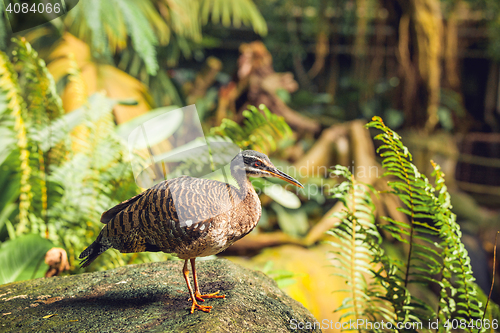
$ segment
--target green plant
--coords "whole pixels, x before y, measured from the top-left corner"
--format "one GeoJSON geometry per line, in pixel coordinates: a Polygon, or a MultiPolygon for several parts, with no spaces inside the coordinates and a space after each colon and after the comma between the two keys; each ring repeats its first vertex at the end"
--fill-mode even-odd
{"type": "Polygon", "coordinates": [[[333,197],[341,201],[346,209],[334,215],[343,221],[343,223],[327,232],[337,240],[329,242],[334,248],[333,253],[337,256],[332,260],[338,263],[344,269],[334,274],[345,279],[347,288],[336,290],[336,292],[349,292],[349,297],[344,298],[342,305],[336,311],[342,311],[340,320],[352,316],[355,322],[360,319],[368,319],[373,322],[377,319],[377,314],[381,314],[380,309],[387,311],[387,308],[380,305],[385,301],[377,296],[382,294],[382,285],[369,283],[367,277],[373,278],[375,266],[373,265],[383,253],[380,247],[382,239],[375,225],[374,206],[367,186],[357,182],[347,167],[337,166],[333,172],[336,176],[348,179],[333,189],[333,197]]]}
{"type": "MultiPolygon", "coordinates": [[[[118,101],[110,99],[101,94],[95,94],[88,98],[76,88],[74,98],[84,100],[84,106],[65,114],[56,91],[54,82],[44,63],[28,42],[22,39],[15,39],[12,59],[0,52],[0,73],[2,77],[0,84],[0,169],[0,182],[3,190],[0,194],[0,240],[9,244],[17,238],[30,234],[38,235],[67,250],[72,270],[76,269],[75,257],[91,242],[102,226],[99,220],[102,212],[139,192],[131,171],[129,156],[124,140],[136,122],[126,123],[117,128],[111,112],[118,101]]],[[[207,141],[247,143],[252,147],[275,148],[277,139],[292,132],[284,121],[262,106],[261,111],[253,107],[245,114],[247,121],[242,133],[236,123],[226,120],[217,133],[227,138],[209,137],[207,141]],[[257,137],[262,134],[266,134],[264,140],[257,137]],[[250,141],[240,141],[249,137],[250,141]]],[[[93,269],[107,269],[128,263],[162,259],[160,254],[143,254],[123,255],[111,250],[101,257],[93,269]]],[[[69,79],[77,85],[82,80],[78,68],[72,68],[69,79]]],[[[5,246],[1,252],[6,258],[13,258],[14,246],[5,246]]],[[[141,121],[169,110],[168,108],[155,111],[142,117],[141,121]]],[[[37,242],[27,240],[24,245],[35,249],[37,242]]],[[[163,140],[168,133],[164,132],[157,140],[163,140]]],[[[27,275],[20,275],[13,278],[26,278],[27,275]]]]}
{"type": "MultiPolygon", "coordinates": [[[[113,106],[119,103],[100,94],[92,95],[82,107],[65,115],[52,78],[45,66],[44,62],[25,40],[15,39],[12,61],[5,53],[0,53],[0,144],[0,182],[2,189],[0,196],[0,241],[5,242],[1,250],[2,258],[15,258],[17,238],[23,239],[23,246],[37,253],[40,241],[25,235],[35,234],[47,241],[66,250],[73,269],[77,269],[75,258],[94,238],[103,225],[99,222],[101,213],[138,192],[130,167],[129,154],[122,138],[117,134],[112,112],[113,106]]],[[[131,262],[151,261],[156,255],[143,254],[126,256],[116,252],[109,252],[94,269],[105,269],[131,262]]],[[[25,279],[29,274],[9,275],[9,279],[25,279]]],[[[78,80],[79,72],[74,70],[70,79],[78,80]]],[[[26,262],[20,261],[22,267],[26,263],[30,267],[28,258],[26,262]]],[[[73,96],[85,100],[86,96],[73,96]]]]}
{"type": "Polygon", "coordinates": [[[262,268],[258,267],[255,267],[256,270],[259,270],[273,279],[277,284],[279,288],[284,288],[292,285],[297,282],[295,278],[301,276],[301,275],[290,271],[281,269],[281,270],[277,269],[273,269],[274,263],[272,260],[266,262],[262,268]]]}
{"type": "Polygon", "coordinates": [[[44,257],[47,251],[51,249],[53,245],[49,240],[45,239],[38,235],[34,234],[28,234],[2,243],[0,247],[0,264],[2,268],[0,275],[0,284],[10,283],[10,282],[30,279],[44,276],[44,272],[49,267],[44,262],[44,257]]]}
{"type": "Polygon", "coordinates": [[[242,126],[234,121],[227,118],[223,119],[221,125],[210,130],[210,135],[217,136],[227,137],[241,148],[259,150],[266,153],[276,150],[278,139],[291,137],[292,132],[289,126],[281,116],[271,113],[265,105],[261,104],[258,109],[254,106],[250,105],[243,113],[245,119],[242,126]]]}
{"type": "MultiPolygon", "coordinates": [[[[334,173],[347,179],[335,192],[334,196],[342,200],[346,208],[339,216],[342,224],[329,232],[338,240],[333,242],[341,267],[341,275],[345,278],[352,296],[345,301],[339,311],[346,311],[342,316],[373,320],[378,318],[391,323],[393,332],[406,332],[417,331],[417,327],[396,329],[397,323],[422,323],[418,331],[426,331],[429,321],[439,320],[438,332],[450,332],[453,327],[450,320],[456,319],[462,329],[471,332],[479,331],[474,324],[483,317],[483,304],[478,297],[478,288],[474,281],[468,253],[460,239],[461,233],[455,215],[451,211],[450,197],[444,182],[444,176],[439,166],[432,162],[435,186],[411,163],[412,155],[402,143],[399,135],[387,127],[379,117],[374,117],[367,127],[382,130],[375,138],[383,143],[377,151],[382,158],[382,166],[385,170],[384,176],[390,176],[388,184],[392,194],[398,196],[402,203],[398,210],[407,216],[408,222],[398,221],[385,216],[385,224],[375,224],[373,206],[368,191],[344,168],[338,166],[334,173]],[[404,246],[404,260],[383,251],[379,229],[404,246]],[[420,290],[434,284],[439,289],[438,300],[434,305],[418,296],[420,290]]],[[[368,331],[365,326],[357,331],[368,331]]]]}
{"type": "MultiPolygon", "coordinates": [[[[263,35],[267,34],[267,25],[254,3],[250,0],[112,0],[108,1],[86,0],[81,2],[67,13],[62,20],[51,21],[52,26],[39,27],[35,38],[42,37],[31,41],[41,48],[46,48],[47,39],[54,39],[68,32],[85,42],[90,48],[88,61],[101,65],[113,65],[126,72],[149,87],[148,93],[153,97],[156,105],[182,104],[182,93],[164,69],[176,66],[180,58],[203,58],[203,48],[214,44],[214,39],[203,35],[202,29],[209,21],[215,24],[222,24],[225,28],[231,25],[238,27],[244,24],[252,28],[258,34],[263,35]]],[[[3,26],[0,18],[0,48],[2,45],[3,26]]],[[[75,53],[81,52],[77,49],[71,49],[75,53]]]]}

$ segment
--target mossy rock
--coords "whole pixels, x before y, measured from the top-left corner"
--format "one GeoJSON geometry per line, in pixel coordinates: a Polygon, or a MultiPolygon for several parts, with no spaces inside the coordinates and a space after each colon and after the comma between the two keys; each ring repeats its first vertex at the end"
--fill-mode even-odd
{"type": "Polygon", "coordinates": [[[173,261],[125,266],[113,270],[62,277],[46,278],[0,285],[0,332],[299,332],[291,323],[313,323],[317,320],[298,302],[292,299],[279,289],[274,281],[262,273],[244,268],[225,259],[197,261],[197,269],[201,292],[207,293],[219,290],[227,298],[205,300],[204,305],[213,305],[211,313],[196,312],[190,315],[190,303],[186,286],[182,274],[183,261],[173,261]]]}
{"type": "Polygon", "coordinates": [[[328,244],[323,244],[308,248],[294,245],[286,245],[269,248],[248,260],[241,257],[227,257],[232,261],[251,269],[261,269],[272,261],[272,266],[268,274],[272,276],[276,276],[275,272],[284,271],[294,274],[287,284],[281,287],[289,296],[303,304],[322,324],[325,320],[327,325],[322,325],[324,332],[340,332],[333,326],[337,323],[348,321],[349,318],[339,319],[343,312],[333,312],[340,307],[345,299],[352,296],[349,292],[334,292],[334,290],[343,289],[346,284],[345,279],[333,274],[340,273],[333,260],[336,256],[330,252],[334,249],[328,244]]]}

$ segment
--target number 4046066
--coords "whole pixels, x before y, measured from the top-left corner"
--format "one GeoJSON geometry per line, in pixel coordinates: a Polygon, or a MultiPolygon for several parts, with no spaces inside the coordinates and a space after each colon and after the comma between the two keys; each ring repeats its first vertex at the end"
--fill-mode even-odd
{"type": "Polygon", "coordinates": [[[35,3],[31,4],[25,3],[10,3],[5,10],[9,13],[49,13],[47,14],[54,13],[61,13],[62,9],[61,4],[57,3],[53,4],[51,3],[35,3]]]}

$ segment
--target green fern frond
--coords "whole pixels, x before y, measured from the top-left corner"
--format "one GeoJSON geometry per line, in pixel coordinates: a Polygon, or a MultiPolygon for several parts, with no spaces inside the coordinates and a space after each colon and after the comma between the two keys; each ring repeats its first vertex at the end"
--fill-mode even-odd
{"type": "MultiPolygon", "coordinates": [[[[65,162],[58,165],[51,166],[52,171],[48,178],[61,195],[49,208],[48,214],[50,218],[50,233],[55,243],[63,245],[69,251],[70,255],[76,257],[78,251],[82,250],[86,241],[90,241],[100,230],[102,226],[99,222],[101,212],[106,210],[127,197],[135,195],[138,189],[134,182],[127,150],[125,145],[115,132],[115,127],[112,116],[112,110],[114,103],[101,94],[94,94],[83,107],[65,115],[67,121],[73,127],[79,126],[85,133],[85,142],[81,143],[82,149],[70,152],[65,162]],[[75,112],[78,117],[70,118],[75,112]]],[[[111,254],[102,259],[107,263],[105,267],[112,267],[119,264],[124,264],[123,258],[111,254]]],[[[71,129],[67,127],[60,127],[61,131],[68,135],[71,129]]]]}
{"type": "Polygon", "coordinates": [[[383,144],[376,150],[383,159],[382,166],[385,170],[384,176],[396,177],[396,181],[389,181],[388,184],[403,203],[403,207],[397,209],[409,217],[409,225],[387,218],[388,224],[383,228],[401,242],[408,244],[408,251],[405,263],[393,263],[397,268],[393,274],[400,293],[398,297],[400,302],[395,309],[398,316],[398,321],[404,321],[413,316],[420,321],[427,321],[435,316],[433,309],[418,298],[412,296],[408,297],[407,290],[411,284],[426,284],[433,282],[432,276],[441,270],[440,257],[435,245],[433,237],[437,229],[428,224],[427,220],[435,215],[429,208],[434,196],[429,193],[429,180],[418,171],[415,165],[411,162],[412,158],[407,148],[402,144],[400,136],[386,126],[380,118],[374,117],[367,127],[377,128],[383,132],[374,138],[383,144]]]}
{"type": "Polygon", "coordinates": [[[37,53],[25,39],[19,39],[13,38],[15,49],[13,53],[13,65],[19,71],[18,80],[22,89],[21,93],[29,111],[26,115],[25,119],[28,130],[27,135],[29,142],[28,146],[31,147],[29,163],[32,171],[29,182],[31,184],[32,208],[29,228],[31,232],[42,233],[43,225],[46,215],[48,204],[47,171],[49,162],[54,155],[62,155],[60,151],[44,152],[41,148],[40,137],[36,135],[41,129],[47,127],[50,121],[60,116],[64,113],[61,100],[57,93],[54,81],[47,69],[43,60],[39,58],[37,53]]]}
{"type": "MultiPolygon", "coordinates": [[[[335,274],[345,278],[350,297],[345,298],[341,306],[335,310],[343,313],[340,320],[348,318],[355,322],[366,319],[372,322],[380,318],[393,322],[395,317],[384,315],[382,310],[391,304],[382,298],[383,289],[379,284],[373,283],[376,277],[374,266],[376,259],[382,257],[383,252],[380,246],[382,239],[375,225],[374,214],[375,207],[371,199],[368,187],[356,181],[347,167],[337,166],[333,173],[338,176],[348,179],[333,190],[333,197],[344,203],[344,210],[334,216],[341,220],[340,224],[327,233],[334,236],[336,240],[329,243],[334,247],[335,260],[341,265],[341,273],[335,274]]],[[[378,329],[371,330],[361,328],[357,331],[383,331],[378,329]]]]}
{"type": "Polygon", "coordinates": [[[62,106],[62,102],[56,90],[54,79],[47,69],[44,61],[38,55],[38,54],[25,39],[20,39],[14,38],[13,41],[16,46],[13,62],[16,67],[20,69],[19,80],[21,84],[24,98],[27,103],[27,107],[30,111],[29,115],[34,125],[46,124],[47,122],[64,114],[64,110],[62,106]]]}
{"type": "MultiPolygon", "coordinates": [[[[438,317],[441,321],[452,318],[462,319],[468,322],[482,317],[481,304],[478,300],[468,254],[461,240],[461,232],[455,216],[451,211],[450,199],[444,181],[444,176],[437,165],[433,163],[436,187],[432,186],[426,176],[419,173],[416,167],[411,161],[411,155],[408,150],[402,143],[399,135],[387,127],[379,117],[374,117],[367,127],[376,128],[383,131],[374,138],[383,142],[377,150],[383,158],[382,165],[386,170],[385,174],[397,179],[387,183],[404,204],[399,210],[407,215],[410,221],[409,225],[387,218],[389,224],[384,227],[393,237],[409,245],[406,262],[386,260],[386,268],[391,270],[390,277],[394,281],[388,281],[389,277],[385,277],[388,293],[387,297],[392,298],[399,321],[412,317],[421,321],[438,317]],[[437,313],[421,300],[407,293],[409,286],[416,283],[426,284],[437,283],[441,288],[439,307],[437,313]],[[402,291],[395,297],[391,293],[394,286],[400,287],[402,291]]],[[[451,331],[442,325],[439,330],[451,331]]]]}
{"type": "Polygon", "coordinates": [[[17,234],[20,235],[27,231],[29,223],[29,209],[31,205],[32,195],[31,186],[29,181],[31,176],[32,170],[30,164],[30,152],[28,148],[28,143],[27,130],[25,122],[26,114],[26,105],[21,95],[17,75],[12,66],[6,54],[0,51],[0,91],[14,121],[13,129],[16,134],[17,140],[17,146],[19,150],[20,166],[20,171],[21,175],[20,182],[19,217],[19,225],[17,229],[17,234]]]}
{"type": "Polygon", "coordinates": [[[276,150],[277,146],[277,141],[281,139],[291,137],[292,133],[291,129],[282,117],[272,113],[269,110],[265,105],[261,104],[258,109],[254,106],[248,106],[248,110],[243,111],[243,116],[246,118],[242,126],[232,120],[225,118],[220,126],[211,129],[210,134],[229,138],[240,147],[244,149],[256,149],[266,153],[276,150]]]}
{"type": "Polygon", "coordinates": [[[435,221],[440,233],[442,254],[444,259],[442,268],[440,308],[438,314],[441,321],[444,321],[454,315],[454,318],[466,320],[467,322],[482,317],[483,313],[481,309],[482,304],[477,298],[477,285],[474,283],[475,279],[472,274],[472,269],[467,251],[461,241],[461,234],[460,227],[456,221],[456,215],[451,212],[451,207],[450,196],[445,185],[444,176],[439,165],[431,161],[434,170],[432,175],[435,177],[435,190],[439,193],[434,199],[434,205],[436,217],[435,221]],[[460,295],[457,303],[453,298],[456,294],[460,295]]]}
{"type": "MultiPolygon", "coordinates": [[[[134,181],[125,145],[115,132],[115,125],[111,113],[115,102],[98,93],[82,102],[83,107],[64,114],[51,77],[46,71],[45,65],[37,56],[36,52],[23,40],[15,40],[14,66],[5,54],[0,53],[0,140],[8,147],[0,147],[0,165],[5,171],[0,178],[3,191],[1,195],[8,205],[0,208],[0,218],[2,223],[8,220],[9,237],[29,231],[41,234],[67,250],[71,258],[75,258],[79,252],[93,240],[102,226],[99,222],[100,214],[123,200],[137,194],[138,188],[134,181]],[[76,127],[80,127],[86,136],[80,144],[88,149],[74,150],[65,149],[80,139],[70,134],[76,127]],[[60,145],[65,158],[52,158],[51,154],[60,145]],[[11,219],[15,212],[18,216],[18,222],[11,219]],[[26,103],[32,111],[27,114],[26,103]],[[19,213],[16,212],[15,206],[19,206],[19,213]]],[[[127,263],[122,255],[111,253],[101,259],[104,269],[127,263]]],[[[138,261],[150,261],[148,254],[137,256],[138,261]]]]}
{"type": "MultiPolygon", "coordinates": [[[[90,32],[90,43],[95,51],[100,54],[108,55],[110,51],[106,39],[106,35],[103,27],[102,12],[102,6],[107,2],[98,0],[88,0],[80,4],[81,9],[83,13],[84,21],[87,27],[90,32]]],[[[107,13],[113,15],[114,10],[107,13]]]]}
{"type": "Polygon", "coordinates": [[[169,14],[168,16],[164,17],[168,25],[176,35],[196,42],[201,42],[202,37],[199,12],[200,10],[200,4],[199,0],[162,0],[165,4],[169,14]]]}

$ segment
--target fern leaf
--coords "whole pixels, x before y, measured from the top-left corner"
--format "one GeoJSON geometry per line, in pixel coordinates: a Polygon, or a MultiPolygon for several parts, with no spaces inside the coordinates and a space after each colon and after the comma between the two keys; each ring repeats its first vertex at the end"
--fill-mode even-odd
{"type": "Polygon", "coordinates": [[[30,178],[32,201],[30,232],[41,232],[43,228],[47,236],[47,231],[43,224],[47,218],[46,214],[48,206],[47,169],[49,159],[54,163],[54,157],[58,160],[61,156],[61,151],[44,152],[41,148],[41,142],[37,134],[42,128],[48,126],[51,120],[63,114],[62,102],[57,93],[54,81],[47,69],[43,60],[39,58],[37,53],[24,38],[21,39],[13,39],[15,46],[13,61],[15,67],[19,69],[18,79],[22,89],[21,93],[29,111],[25,118],[28,129],[27,135],[31,149],[29,162],[32,170],[30,178]]]}
{"type": "Polygon", "coordinates": [[[455,317],[459,320],[463,319],[469,322],[482,317],[481,303],[477,298],[477,285],[474,283],[475,279],[472,274],[472,269],[467,251],[460,239],[462,235],[460,230],[460,226],[456,222],[456,216],[450,210],[451,206],[449,193],[444,182],[444,175],[437,164],[431,161],[434,170],[433,175],[435,179],[436,186],[435,190],[439,193],[437,197],[434,197],[434,204],[436,211],[436,225],[439,229],[441,241],[442,254],[445,259],[443,263],[441,283],[442,291],[441,289],[440,307],[438,317],[443,321],[455,314],[455,317]],[[458,298],[463,301],[456,304],[453,298],[458,292],[458,298]],[[451,280],[452,276],[456,276],[455,280],[451,280]]]}
{"type": "MultiPolygon", "coordinates": [[[[444,176],[437,165],[433,163],[436,187],[432,186],[426,176],[420,173],[411,161],[411,155],[408,150],[402,143],[399,135],[387,127],[379,117],[374,117],[367,127],[377,128],[383,132],[374,138],[383,142],[377,150],[383,158],[382,165],[388,170],[385,174],[399,179],[387,183],[401,200],[404,206],[398,209],[409,217],[410,223],[406,227],[403,223],[388,219],[389,225],[384,227],[392,236],[402,242],[410,245],[405,263],[387,261],[387,267],[396,267],[390,274],[393,280],[385,285],[390,288],[395,283],[407,290],[410,284],[417,284],[437,283],[441,288],[439,306],[437,313],[421,300],[409,294],[404,298],[402,293],[397,301],[393,301],[399,320],[413,317],[421,320],[438,318],[442,322],[451,318],[464,319],[468,324],[471,320],[481,318],[482,312],[481,305],[477,298],[468,254],[460,240],[461,234],[455,216],[452,212],[448,193],[444,184],[444,176]]],[[[440,330],[448,331],[451,329],[440,326],[440,330]]],[[[393,296],[388,288],[388,300],[393,296]]]]}
{"type": "Polygon", "coordinates": [[[88,0],[80,4],[84,15],[85,21],[90,31],[90,36],[91,44],[93,48],[97,53],[107,55],[111,55],[107,44],[105,32],[103,26],[102,14],[103,12],[102,5],[104,2],[100,0],[88,0]]]}
{"type": "MultiPolygon", "coordinates": [[[[429,205],[433,197],[428,192],[430,186],[426,177],[418,172],[417,168],[411,163],[411,155],[406,147],[402,144],[400,136],[386,126],[380,118],[374,117],[367,127],[377,128],[383,132],[374,138],[383,142],[377,151],[383,159],[382,166],[387,170],[383,176],[397,177],[398,181],[391,181],[387,183],[404,204],[397,209],[409,217],[410,224],[406,225],[391,219],[387,219],[390,224],[385,228],[393,237],[408,245],[406,261],[401,268],[401,272],[394,275],[403,289],[407,289],[411,284],[423,283],[431,276],[421,273],[440,271],[439,255],[435,248],[434,241],[429,235],[436,231],[421,219],[428,218],[429,205]]],[[[418,321],[426,321],[434,316],[432,309],[422,312],[411,310],[409,306],[413,304],[422,304],[421,299],[411,296],[399,299],[403,302],[397,305],[398,321],[403,321],[410,316],[417,313],[418,321]]]]}
{"type": "MultiPolygon", "coordinates": [[[[342,313],[340,320],[348,318],[355,322],[359,320],[380,318],[380,310],[389,304],[382,296],[382,290],[378,284],[368,284],[366,277],[373,281],[377,276],[373,264],[382,254],[380,246],[381,237],[375,225],[374,216],[374,206],[366,186],[357,183],[347,167],[337,166],[333,171],[335,175],[344,177],[348,180],[335,188],[332,194],[343,202],[345,209],[336,216],[341,220],[341,224],[332,229],[327,233],[335,237],[335,241],[329,242],[335,250],[331,252],[337,255],[333,259],[339,263],[341,270],[337,275],[344,278],[349,289],[343,291],[349,292],[351,296],[344,299],[342,305],[334,311],[342,313]]],[[[389,315],[383,317],[393,322],[394,316],[389,315]]],[[[365,329],[357,329],[361,332],[365,329]]]]}
{"type": "Polygon", "coordinates": [[[14,120],[14,128],[17,138],[17,146],[19,150],[21,175],[20,184],[19,225],[16,232],[20,235],[27,231],[29,223],[28,215],[32,197],[31,186],[29,181],[32,171],[29,160],[30,154],[28,147],[28,142],[27,131],[25,122],[26,114],[26,105],[22,97],[16,74],[6,54],[0,51],[0,90],[7,104],[7,109],[10,110],[11,115],[14,120]]]}
{"type": "Polygon", "coordinates": [[[259,150],[265,153],[276,150],[277,146],[277,141],[281,139],[291,137],[292,132],[290,128],[283,118],[270,112],[268,108],[261,104],[258,109],[253,106],[248,106],[248,110],[243,111],[243,116],[246,118],[242,126],[232,120],[225,118],[220,126],[211,129],[210,135],[215,136],[220,136],[229,138],[240,147],[246,149],[254,149],[259,150]]]}
{"type": "Polygon", "coordinates": [[[69,31],[92,46],[93,53],[110,61],[113,54],[126,48],[129,43],[129,36],[133,47],[144,63],[149,74],[156,75],[158,68],[156,56],[156,47],[159,43],[158,39],[167,44],[170,30],[154,6],[152,0],[136,1],[131,0],[109,1],[99,1],[91,0],[74,7],[66,16],[65,23],[69,31]]]}

